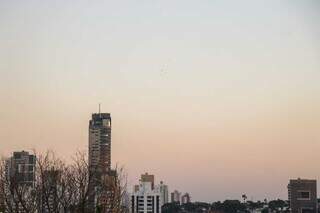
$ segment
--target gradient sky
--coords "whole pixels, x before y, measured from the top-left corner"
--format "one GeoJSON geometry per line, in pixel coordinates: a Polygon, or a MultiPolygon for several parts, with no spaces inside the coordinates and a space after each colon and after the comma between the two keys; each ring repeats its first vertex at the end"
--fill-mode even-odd
{"type": "Polygon", "coordinates": [[[91,113],[98,111],[98,102],[102,103],[102,111],[111,112],[113,121],[112,140],[112,162],[125,166],[129,175],[129,184],[136,183],[140,174],[147,171],[156,175],[157,182],[163,179],[170,189],[190,192],[193,200],[211,201],[230,198],[240,199],[242,193],[246,193],[249,199],[287,198],[286,186],[289,178],[320,178],[320,0],[247,0],[241,1],[209,0],[191,1],[160,0],[123,1],[45,0],[0,0],[0,155],[9,155],[13,150],[52,149],[67,160],[77,150],[87,149],[88,123],[91,113]]]}

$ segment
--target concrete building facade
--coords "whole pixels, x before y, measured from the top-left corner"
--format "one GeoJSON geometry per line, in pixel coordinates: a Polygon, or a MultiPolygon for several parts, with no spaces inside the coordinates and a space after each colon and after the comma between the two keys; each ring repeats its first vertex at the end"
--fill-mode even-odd
{"type": "Polygon", "coordinates": [[[27,202],[36,202],[35,200],[31,201],[27,201],[29,197],[35,195],[33,194],[36,184],[36,179],[35,175],[36,169],[36,156],[31,154],[25,151],[19,152],[14,152],[12,156],[6,160],[5,173],[7,180],[9,180],[10,188],[12,191],[11,196],[9,201],[7,201],[5,205],[14,212],[25,212],[23,206],[27,202]]]}
{"type": "Polygon", "coordinates": [[[104,204],[104,208],[108,208],[108,204],[105,204],[111,199],[107,197],[112,195],[112,191],[106,191],[102,186],[102,182],[113,178],[112,174],[115,173],[111,168],[111,117],[110,113],[102,113],[93,113],[90,121],[89,122],[89,154],[88,158],[89,166],[89,171],[91,178],[89,185],[89,195],[88,212],[96,212],[98,205],[104,204]]]}
{"type": "Polygon", "coordinates": [[[89,122],[89,167],[91,171],[95,172],[104,173],[108,172],[111,168],[111,115],[108,113],[92,113],[92,118],[89,122]]]}
{"type": "Polygon", "coordinates": [[[168,186],[163,183],[163,181],[160,181],[160,184],[157,186],[159,189],[161,196],[162,203],[165,204],[169,202],[169,197],[168,186]]]}
{"type": "Polygon", "coordinates": [[[291,179],[288,185],[288,198],[291,211],[291,213],[317,213],[318,209],[317,202],[317,184],[316,180],[300,179],[291,179]]]}
{"type": "Polygon", "coordinates": [[[181,203],[184,204],[190,203],[191,201],[191,199],[189,193],[184,193],[186,194],[182,195],[181,199],[181,203]]]}
{"type": "Polygon", "coordinates": [[[58,198],[59,198],[58,194],[60,190],[61,192],[61,187],[60,182],[59,182],[62,171],[53,169],[51,170],[45,170],[43,174],[45,182],[43,184],[45,187],[44,191],[41,197],[41,208],[42,208],[41,212],[44,213],[48,213],[57,211],[58,212],[63,212],[61,208],[58,203],[59,203],[58,198]]]}
{"type": "Polygon", "coordinates": [[[157,189],[152,189],[152,183],[150,182],[140,182],[139,189],[139,190],[131,194],[130,199],[130,213],[161,213],[161,208],[163,204],[162,203],[160,191],[157,189]]]}
{"type": "Polygon", "coordinates": [[[172,204],[174,202],[180,203],[181,193],[179,191],[175,190],[171,193],[171,200],[172,204]]]}
{"type": "Polygon", "coordinates": [[[6,160],[6,175],[8,179],[9,180],[13,180],[18,184],[22,184],[26,186],[35,187],[35,183],[36,179],[35,177],[36,167],[36,156],[32,155],[25,151],[20,151],[22,152],[14,152],[12,157],[6,160]]]}
{"type": "Polygon", "coordinates": [[[151,175],[146,172],[146,173],[141,175],[141,180],[140,178],[141,182],[149,182],[151,183],[152,191],[154,188],[154,175],[151,175]]]}

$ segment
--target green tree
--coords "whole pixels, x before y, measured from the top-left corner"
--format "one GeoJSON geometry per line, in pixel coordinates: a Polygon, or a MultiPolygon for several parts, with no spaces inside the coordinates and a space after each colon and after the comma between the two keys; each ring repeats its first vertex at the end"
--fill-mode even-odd
{"type": "Polygon", "coordinates": [[[226,200],[222,203],[220,202],[216,202],[212,204],[212,209],[218,211],[220,211],[226,213],[246,212],[247,212],[246,207],[246,205],[242,203],[238,200],[226,200]]]}
{"type": "Polygon", "coordinates": [[[175,202],[171,203],[168,203],[163,205],[162,208],[162,213],[176,213],[181,211],[181,208],[179,203],[175,202]]]}
{"type": "Polygon", "coordinates": [[[270,204],[268,204],[270,209],[273,210],[278,210],[280,208],[282,211],[286,206],[287,208],[287,203],[285,201],[278,199],[277,200],[273,200],[268,203],[270,204]]]}

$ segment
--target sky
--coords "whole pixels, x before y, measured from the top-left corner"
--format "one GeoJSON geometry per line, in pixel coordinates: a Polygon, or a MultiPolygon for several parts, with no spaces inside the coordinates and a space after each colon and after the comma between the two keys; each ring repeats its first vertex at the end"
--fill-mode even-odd
{"type": "Polygon", "coordinates": [[[227,199],[240,199],[245,192],[249,199],[258,200],[280,198],[287,199],[287,184],[290,178],[311,178],[320,180],[320,59],[320,2],[316,0],[246,0],[242,1],[208,0],[193,1],[183,0],[98,1],[72,0],[0,0],[0,155],[7,156],[18,150],[52,150],[68,162],[77,150],[86,150],[88,145],[88,122],[92,113],[98,111],[98,104],[102,103],[102,111],[112,113],[112,164],[124,166],[128,174],[128,185],[137,184],[140,174],[147,172],[154,174],[157,182],[164,181],[171,191],[175,189],[190,193],[193,200],[208,202],[227,199]]]}

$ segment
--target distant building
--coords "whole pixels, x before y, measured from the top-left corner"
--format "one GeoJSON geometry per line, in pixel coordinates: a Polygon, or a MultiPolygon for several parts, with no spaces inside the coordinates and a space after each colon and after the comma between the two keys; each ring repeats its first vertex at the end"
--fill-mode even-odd
{"type": "Polygon", "coordinates": [[[181,193],[179,191],[175,190],[175,191],[171,193],[171,202],[176,202],[180,203],[180,201],[181,193]]]}
{"type": "Polygon", "coordinates": [[[102,180],[103,184],[101,186],[103,187],[97,186],[96,189],[95,206],[99,208],[101,210],[98,212],[113,212],[115,207],[119,206],[121,203],[121,189],[117,180],[118,176],[116,175],[118,175],[116,170],[108,170],[110,171],[106,174],[102,176],[102,180]]]}
{"type": "Polygon", "coordinates": [[[130,212],[133,213],[159,213],[161,212],[161,208],[164,203],[164,201],[168,199],[168,187],[161,182],[159,185],[155,186],[154,184],[155,180],[154,175],[153,175],[147,173],[143,174],[142,174],[140,178],[139,185],[135,185],[133,189],[133,193],[130,196],[130,212]]]}
{"type": "Polygon", "coordinates": [[[31,155],[27,152],[26,151],[22,151],[20,152],[14,152],[12,157],[6,160],[6,175],[8,179],[12,182],[13,181],[17,184],[21,184],[25,186],[35,187],[35,183],[36,179],[35,180],[36,161],[36,157],[35,155],[31,155]]]}
{"type": "Polygon", "coordinates": [[[141,182],[150,182],[151,183],[152,191],[154,188],[154,175],[151,175],[147,173],[143,174],[141,176],[141,182]]]}
{"type": "Polygon", "coordinates": [[[134,185],[133,190],[135,192],[139,191],[139,185],[134,185]]]}
{"type": "Polygon", "coordinates": [[[290,181],[288,185],[288,198],[291,211],[291,213],[317,213],[317,185],[316,180],[312,180],[302,179],[298,178],[300,179],[296,179],[290,180],[290,181]]]}
{"type": "Polygon", "coordinates": [[[0,194],[0,212],[4,212],[5,206],[4,196],[1,192],[0,194]]]}
{"type": "Polygon", "coordinates": [[[163,183],[163,182],[162,180],[158,186],[157,186],[159,189],[161,196],[162,203],[165,204],[169,202],[169,198],[167,197],[169,197],[168,186],[163,183]]]}
{"type": "Polygon", "coordinates": [[[13,192],[12,196],[8,202],[6,202],[6,206],[12,208],[12,211],[17,212],[23,212],[23,204],[26,199],[32,194],[35,188],[36,182],[35,174],[36,170],[36,156],[32,155],[25,151],[19,152],[14,152],[12,157],[11,157],[6,160],[5,171],[6,178],[9,180],[10,188],[13,192]]]}
{"type": "Polygon", "coordinates": [[[89,167],[91,172],[107,173],[111,168],[111,117],[109,113],[92,113],[92,118],[89,122],[89,167]]]}
{"type": "Polygon", "coordinates": [[[47,181],[43,183],[44,189],[43,188],[43,193],[41,197],[41,201],[42,213],[48,213],[56,211],[60,212],[63,209],[59,209],[59,207],[58,202],[59,204],[58,197],[59,199],[58,191],[61,190],[61,186],[59,181],[61,175],[61,171],[59,170],[51,169],[53,170],[48,170],[44,171],[43,176],[44,174],[43,180],[47,181]]]}
{"type": "Polygon", "coordinates": [[[152,189],[152,183],[150,182],[143,182],[141,181],[139,186],[139,190],[131,194],[130,203],[130,212],[133,213],[161,213],[161,209],[162,205],[161,196],[159,189],[152,189]]]}
{"type": "Polygon", "coordinates": [[[110,113],[99,113],[101,112],[92,114],[91,120],[89,122],[89,154],[88,158],[89,164],[89,170],[91,178],[89,185],[89,199],[87,212],[94,212],[97,206],[97,205],[101,204],[110,199],[106,198],[107,195],[110,195],[110,192],[102,191],[101,185],[104,180],[109,178],[106,177],[112,173],[111,166],[111,117],[110,113]]]}
{"type": "Polygon", "coordinates": [[[181,198],[181,203],[184,204],[192,202],[191,201],[191,199],[189,193],[185,193],[181,198]]]}

